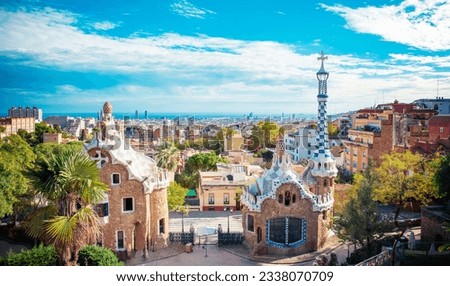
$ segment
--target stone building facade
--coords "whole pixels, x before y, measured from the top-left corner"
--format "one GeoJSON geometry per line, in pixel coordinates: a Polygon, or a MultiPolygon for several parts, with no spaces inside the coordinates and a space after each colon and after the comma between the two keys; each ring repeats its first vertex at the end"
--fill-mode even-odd
{"type": "Polygon", "coordinates": [[[154,160],[132,149],[125,140],[119,123],[114,121],[112,114],[112,106],[108,101],[103,107],[103,117],[100,123],[101,133],[89,144],[84,147],[90,157],[97,162],[97,166],[101,169],[100,174],[101,180],[110,188],[96,208],[102,222],[102,235],[101,244],[115,251],[123,258],[129,257],[136,250],[153,251],[167,247],[168,239],[168,216],[167,189],[169,182],[168,173],[157,167],[154,160]]]}
{"type": "Polygon", "coordinates": [[[271,168],[253,184],[246,188],[241,196],[244,234],[244,245],[255,255],[273,254],[288,255],[301,254],[318,250],[323,247],[328,236],[334,199],[334,179],[337,174],[336,164],[328,145],[327,116],[327,84],[328,74],[324,68],[323,62],[326,58],[323,54],[319,58],[322,62],[321,67],[317,74],[319,85],[319,92],[317,97],[319,105],[318,112],[317,146],[309,161],[307,168],[301,174],[297,174],[293,168],[290,155],[285,152],[285,142],[283,136],[279,136],[271,168]]]}

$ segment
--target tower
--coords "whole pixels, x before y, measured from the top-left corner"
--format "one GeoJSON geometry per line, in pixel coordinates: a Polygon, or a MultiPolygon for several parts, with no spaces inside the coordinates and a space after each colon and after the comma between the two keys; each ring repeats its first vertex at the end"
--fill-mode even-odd
{"type": "MultiPolygon", "coordinates": [[[[316,74],[318,81],[318,93],[317,97],[318,103],[318,131],[317,140],[318,146],[309,162],[308,168],[304,174],[304,178],[306,177],[310,190],[312,193],[321,198],[325,197],[332,200],[334,193],[334,179],[337,175],[336,163],[329,149],[329,143],[327,123],[327,101],[328,97],[327,92],[327,81],[330,74],[324,70],[324,61],[329,57],[325,57],[323,52],[321,52],[321,56],[317,59],[321,61],[321,66],[319,70],[316,74]]],[[[323,215],[326,216],[326,211],[323,215]]]]}
{"type": "Polygon", "coordinates": [[[318,59],[321,60],[321,66],[316,75],[319,82],[318,98],[318,134],[317,139],[318,145],[303,174],[299,176],[294,170],[290,161],[290,155],[285,152],[286,148],[283,136],[279,136],[271,167],[261,178],[257,178],[255,183],[245,189],[241,197],[244,233],[244,244],[256,255],[268,253],[286,255],[301,254],[322,249],[329,235],[330,215],[334,202],[333,198],[334,178],[337,174],[336,164],[334,158],[328,148],[327,119],[327,80],[329,75],[324,68],[324,62],[326,58],[322,52],[318,59]]]}
{"type": "Polygon", "coordinates": [[[312,163],[311,174],[315,177],[329,178],[337,176],[337,170],[335,161],[329,149],[329,142],[327,122],[327,101],[328,97],[327,92],[327,81],[330,74],[324,70],[324,61],[329,57],[325,57],[322,50],[321,56],[317,59],[321,61],[321,66],[319,70],[316,74],[318,81],[318,93],[317,97],[318,103],[318,132],[317,139],[318,147],[315,151],[311,159],[312,163]]]}

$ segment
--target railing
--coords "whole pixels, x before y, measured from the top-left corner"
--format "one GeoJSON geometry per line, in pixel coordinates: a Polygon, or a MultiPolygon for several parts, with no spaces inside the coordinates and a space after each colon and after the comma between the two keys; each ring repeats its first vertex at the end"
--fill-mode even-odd
{"type": "Polygon", "coordinates": [[[170,242],[175,243],[185,244],[190,243],[194,243],[194,233],[192,232],[170,232],[169,234],[169,238],[170,242]]]}
{"type": "Polygon", "coordinates": [[[357,264],[356,266],[380,266],[387,265],[391,262],[392,256],[392,249],[387,249],[389,250],[384,251],[377,255],[363,261],[357,264]]]}
{"type": "Polygon", "coordinates": [[[218,235],[218,244],[219,246],[224,245],[233,245],[242,244],[243,240],[244,240],[243,233],[237,232],[219,232],[218,235]]]}

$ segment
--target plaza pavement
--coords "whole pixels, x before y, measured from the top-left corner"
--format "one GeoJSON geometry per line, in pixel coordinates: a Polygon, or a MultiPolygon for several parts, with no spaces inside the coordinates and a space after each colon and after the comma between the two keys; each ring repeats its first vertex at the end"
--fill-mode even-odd
{"type": "MultiPolygon", "coordinates": [[[[324,253],[328,254],[332,251],[338,255],[339,262],[344,262],[347,255],[347,246],[340,243],[336,237],[331,236],[325,248],[318,252],[290,257],[284,257],[272,255],[258,256],[256,257],[251,255],[246,248],[241,245],[230,245],[218,247],[217,242],[217,235],[210,231],[211,235],[197,236],[193,247],[193,251],[189,253],[185,252],[185,246],[180,244],[170,244],[167,249],[151,252],[149,252],[145,258],[142,251],[136,252],[132,258],[125,263],[129,265],[154,266],[240,266],[285,265],[312,265],[316,256],[324,253]],[[209,238],[204,246],[206,236],[209,238]]],[[[220,223],[224,232],[228,230],[228,221],[229,223],[230,232],[242,232],[242,217],[240,212],[227,213],[225,212],[193,212],[183,216],[178,213],[170,213],[169,228],[171,232],[180,232],[184,223],[184,231],[187,232],[191,226],[195,228],[196,233],[200,231],[216,229],[220,223]]]]}

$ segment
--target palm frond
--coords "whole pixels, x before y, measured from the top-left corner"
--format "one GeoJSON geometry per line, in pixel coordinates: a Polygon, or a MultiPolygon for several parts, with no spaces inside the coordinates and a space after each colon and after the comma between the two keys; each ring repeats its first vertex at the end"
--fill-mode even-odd
{"type": "Polygon", "coordinates": [[[71,244],[74,239],[74,234],[77,223],[77,219],[73,217],[67,216],[57,216],[45,221],[44,231],[48,238],[57,245],[71,244]]]}
{"type": "Polygon", "coordinates": [[[44,230],[44,222],[57,214],[57,208],[53,205],[49,205],[39,209],[32,213],[30,217],[25,221],[24,226],[26,230],[27,235],[33,238],[43,238],[44,230]]]}

